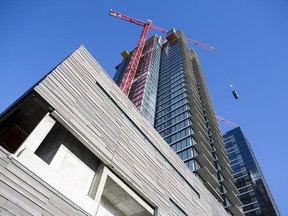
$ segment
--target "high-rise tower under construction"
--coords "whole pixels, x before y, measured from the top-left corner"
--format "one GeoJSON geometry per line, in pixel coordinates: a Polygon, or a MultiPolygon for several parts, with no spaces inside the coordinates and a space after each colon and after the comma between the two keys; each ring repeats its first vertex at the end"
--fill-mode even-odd
{"type": "MultiPolygon", "coordinates": [[[[146,41],[134,79],[128,97],[151,123],[171,147],[185,163],[203,182],[206,187],[219,201],[223,203],[227,211],[235,215],[241,214],[238,207],[242,204],[236,195],[238,192],[235,186],[225,149],[222,140],[209,95],[196,53],[191,49],[188,48],[184,34],[180,31],[171,30],[167,34],[165,41],[155,35],[146,41]]],[[[114,77],[114,81],[120,86],[131,57],[127,51],[121,54],[125,59],[116,67],[117,71],[114,77]]]]}

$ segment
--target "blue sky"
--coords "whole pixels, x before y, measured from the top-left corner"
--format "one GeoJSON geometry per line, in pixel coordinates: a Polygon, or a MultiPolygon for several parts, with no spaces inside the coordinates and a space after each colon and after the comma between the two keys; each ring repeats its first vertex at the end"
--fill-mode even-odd
{"type": "MultiPolygon", "coordinates": [[[[50,1],[42,1],[0,0],[0,75],[0,113],[4,110],[34,84],[44,76],[80,45],[84,45],[111,77],[116,73],[114,68],[121,60],[120,51],[133,49],[136,44],[142,27],[108,16],[109,8],[144,21],[148,19],[152,20],[154,25],[167,29],[181,29],[187,37],[212,46],[216,48],[216,52],[211,52],[204,49],[190,45],[198,55],[216,114],[240,126],[251,144],[273,196],[282,214],[288,216],[288,188],[287,184],[288,174],[285,160],[288,150],[288,144],[285,136],[286,130],[288,104],[287,100],[288,62],[287,54],[288,46],[288,0],[269,0],[215,1],[211,0],[201,1],[189,0],[168,1],[98,0],[93,0],[78,1],[74,0],[50,1]],[[239,100],[234,100],[229,84],[233,84],[240,96],[239,100]]],[[[219,123],[223,132],[232,128],[230,125],[219,123]]],[[[158,33],[150,30],[149,36],[158,33]]]]}

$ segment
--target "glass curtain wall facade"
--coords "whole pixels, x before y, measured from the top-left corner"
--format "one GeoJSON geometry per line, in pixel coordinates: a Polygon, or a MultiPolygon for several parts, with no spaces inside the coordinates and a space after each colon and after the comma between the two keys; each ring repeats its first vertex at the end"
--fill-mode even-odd
{"type": "Polygon", "coordinates": [[[189,96],[185,76],[184,65],[183,65],[181,49],[179,40],[174,40],[173,42],[164,44],[162,48],[161,57],[161,65],[159,73],[159,78],[156,110],[155,123],[155,127],[156,129],[166,141],[184,161],[191,170],[195,171],[199,165],[194,157],[199,154],[196,149],[192,147],[196,142],[193,137],[194,131],[192,127],[191,112],[190,113],[189,96]]]}
{"type": "Polygon", "coordinates": [[[236,185],[239,191],[239,197],[243,204],[243,211],[246,216],[276,216],[280,215],[274,202],[271,194],[255,157],[249,143],[245,137],[240,127],[238,127],[223,134],[224,141],[233,172],[234,177],[236,180],[236,185]]]}
{"type": "MultiPolygon", "coordinates": [[[[171,31],[167,36],[163,43],[159,43],[158,37],[154,36],[147,41],[145,46],[129,96],[131,100],[152,124],[170,146],[185,163],[203,182],[206,187],[219,201],[223,203],[227,211],[234,215],[242,215],[238,207],[242,204],[235,194],[238,192],[234,184],[234,180],[231,174],[231,170],[222,140],[211,101],[208,92],[197,56],[194,50],[189,50],[187,44],[184,34],[180,31],[171,31]],[[151,54],[145,54],[152,49],[151,54]]],[[[125,70],[130,60],[128,56],[118,67],[117,71],[114,77],[114,81],[120,86],[125,70]]]]}
{"type": "MultiPolygon", "coordinates": [[[[152,125],[154,125],[155,112],[157,91],[159,70],[160,64],[161,47],[159,41],[160,40],[157,36],[153,36],[153,37],[146,41],[136,73],[135,77],[133,81],[129,95],[129,98],[134,104],[145,116],[149,120],[152,125]]],[[[114,77],[114,81],[120,86],[121,82],[123,78],[130,59],[131,54],[129,57],[123,60],[121,64],[117,67],[117,71],[114,77]]]]}

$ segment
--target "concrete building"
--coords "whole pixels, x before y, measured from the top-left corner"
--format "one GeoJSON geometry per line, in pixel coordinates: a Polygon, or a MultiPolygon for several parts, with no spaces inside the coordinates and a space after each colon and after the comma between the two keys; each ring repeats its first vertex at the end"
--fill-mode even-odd
{"type": "Polygon", "coordinates": [[[233,175],[236,180],[236,185],[240,193],[238,195],[243,204],[243,211],[246,216],[279,216],[280,214],[269,190],[268,186],[265,181],[264,177],[258,164],[256,158],[248,141],[244,135],[240,127],[237,127],[223,134],[224,142],[233,171],[233,175]]]}
{"type": "MultiPolygon", "coordinates": [[[[198,59],[194,50],[188,48],[184,34],[180,31],[172,30],[167,33],[166,39],[163,42],[159,37],[154,36],[147,40],[133,82],[129,96],[130,99],[161,135],[167,143],[196,175],[216,199],[223,204],[227,211],[233,215],[242,215],[238,207],[242,205],[236,195],[238,192],[234,184],[234,179],[231,174],[231,170],[213,108],[198,59]]],[[[124,78],[125,73],[131,59],[131,55],[125,54],[122,62],[116,67],[117,71],[114,77],[114,81],[120,86],[124,78]]]]}
{"type": "MultiPolygon", "coordinates": [[[[138,216],[197,215],[224,216],[229,214],[222,206],[222,200],[217,196],[212,196],[210,192],[213,186],[209,186],[209,182],[203,183],[197,175],[201,175],[202,170],[194,174],[168,145],[151,124],[116,85],[82,45],[0,115],[0,215],[44,215],[71,216],[75,215],[120,216],[138,216]]],[[[209,146],[204,139],[198,141],[199,152],[209,146]]],[[[203,167],[203,172],[210,172],[208,168],[203,167]]]]}

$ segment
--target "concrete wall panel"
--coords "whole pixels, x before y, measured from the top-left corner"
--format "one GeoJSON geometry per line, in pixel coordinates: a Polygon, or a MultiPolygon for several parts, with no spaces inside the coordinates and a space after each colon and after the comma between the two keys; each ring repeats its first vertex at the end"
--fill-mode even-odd
{"type": "MultiPolygon", "coordinates": [[[[84,47],[80,47],[66,59],[43,80],[35,87],[35,91],[41,95],[54,109],[52,116],[64,126],[101,160],[123,181],[149,204],[157,209],[157,215],[175,215],[170,206],[170,198],[188,215],[222,215],[228,215],[222,206],[210,193],[198,178],[192,173],[152,126],[122,92],[88,52],[84,47]]],[[[42,212],[60,215],[62,207],[68,209],[68,202],[60,196],[60,198],[49,200],[42,212]],[[64,203],[58,204],[62,198],[64,203]]],[[[79,215],[79,209],[75,204],[69,207],[71,215],[79,215]]],[[[52,197],[55,193],[51,191],[52,197]]]]}

